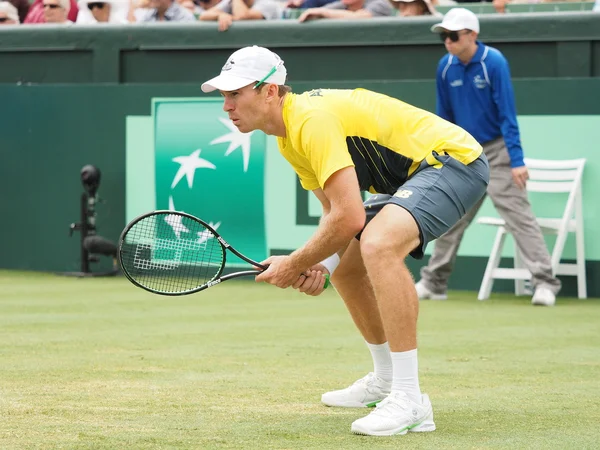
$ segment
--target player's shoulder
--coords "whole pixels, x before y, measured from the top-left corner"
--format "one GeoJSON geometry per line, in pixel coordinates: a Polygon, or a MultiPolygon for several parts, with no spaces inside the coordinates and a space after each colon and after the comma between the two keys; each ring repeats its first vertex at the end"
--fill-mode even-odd
{"type": "Polygon", "coordinates": [[[296,110],[299,115],[305,117],[312,117],[327,116],[337,109],[341,100],[343,102],[343,96],[339,90],[325,89],[314,89],[303,93],[296,96],[295,107],[296,110]]]}
{"type": "Polygon", "coordinates": [[[297,130],[306,129],[321,129],[330,125],[334,121],[338,121],[331,104],[324,95],[324,90],[316,89],[296,95],[293,108],[293,121],[297,130]]]}
{"type": "Polygon", "coordinates": [[[484,56],[483,59],[487,62],[497,63],[502,64],[506,64],[507,60],[501,51],[494,47],[485,45],[486,49],[484,52],[484,56]]]}

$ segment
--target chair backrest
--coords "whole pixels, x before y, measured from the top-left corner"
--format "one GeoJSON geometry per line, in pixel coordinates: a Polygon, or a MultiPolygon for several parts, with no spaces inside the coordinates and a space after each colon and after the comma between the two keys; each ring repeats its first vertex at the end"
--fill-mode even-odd
{"type": "Polygon", "coordinates": [[[558,268],[568,232],[568,226],[575,215],[576,226],[583,232],[583,221],[581,182],[586,159],[560,160],[542,160],[525,158],[525,165],[527,166],[530,178],[527,183],[527,191],[532,192],[557,193],[568,193],[567,201],[560,220],[557,238],[551,257],[554,271],[558,268]]]}
{"type": "MultiPolygon", "coordinates": [[[[527,191],[532,192],[557,193],[568,193],[567,201],[560,220],[561,224],[559,230],[559,241],[560,241],[558,253],[562,253],[562,247],[566,238],[567,228],[569,221],[575,216],[582,216],[582,210],[581,182],[586,159],[560,160],[545,160],[525,158],[525,164],[528,169],[530,179],[527,182],[527,191]]],[[[553,253],[553,263],[558,263],[558,256],[553,253]]]]}
{"type": "Polygon", "coordinates": [[[529,174],[529,179],[527,183],[527,190],[531,192],[548,192],[559,193],[559,192],[576,194],[580,186],[584,167],[586,161],[585,158],[569,160],[545,160],[525,158],[525,165],[527,166],[529,174]]]}

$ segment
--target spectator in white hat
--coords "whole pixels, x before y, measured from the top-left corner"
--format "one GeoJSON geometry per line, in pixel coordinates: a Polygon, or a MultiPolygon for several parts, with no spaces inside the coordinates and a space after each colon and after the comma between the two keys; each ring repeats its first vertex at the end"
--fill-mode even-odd
{"type": "Polygon", "coordinates": [[[431,2],[431,0],[390,0],[392,5],[395,9],[399,11],[399,15],[403,17],[419,16],[428,15],[436,16],[441,15],[435,8],[431,2]]]}
{"type": "Polygon", "coordinates": [[[78,2],[79,12],[76,23],[81,24],[111,23],[116,24],[124,24],[129,23],[127,17],[129,6],[128,2],[121,0],[81,0],[78,2]]]}
{"type": "Polygon", "coordinates": [[[10,3],[6,1],[2,1],[0,4],[0,25],[16,25],[20,23],[17,9],[10,3]]]}

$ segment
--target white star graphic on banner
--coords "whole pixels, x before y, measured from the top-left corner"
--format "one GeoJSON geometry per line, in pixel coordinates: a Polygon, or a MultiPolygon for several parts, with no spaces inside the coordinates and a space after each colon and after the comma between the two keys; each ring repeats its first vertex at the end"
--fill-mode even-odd
{"type": "Polygon", "coordinates": [[[231,120],[223,118],[218,118],[230,131],[230,132],[212,140],[209,145],[227,142],[229,142],[229,146],[224,156],[227,156],[241,146],[244,166],[244,172],[247,172],[251,148],[251,136],[254,132],[244,133],[240,132],[238,128],[233,123],[231,120]]]}
{"type": "Polygon", "coordinates": [[[199,157],[202,149],[198,149],[188,156],[181,156],[173,158],[172,161],[179,163],[180,167],[173,180],[171,187],[172,190],[184,176],[187,178],[189,188],[191,189],[193,185],[195,170],[199,168],[203,168],[216,169],[216,166],[208,161],[199,157]]]}
{"type": "MultiPolygon", "coordinates": [[[[198,244],[202,244],[203,243],[209,239],[214,237],[214,236],[210,231],[206,230],[204,231],[196,233],[198,234],[198,244]]],[[[214,222],[209,222],[209,226],[215,230],[216,231],[220,225],[222,223],[220,222],[219,222],[215,224],[212,223],[214,222]]]]}
{"type": "MultiPolygon", "coordinates": [[[[165,221],[172,229],[177,238],[180,239],[180,234],[183,232],[189,232],[189,229],[183,225],[182,220],[183,216],[174,214],[168,214],[164,219],[165,221]]],[[[169,211],[176,211],[173,200],[172,195],[169,198],[169,211]]]]}

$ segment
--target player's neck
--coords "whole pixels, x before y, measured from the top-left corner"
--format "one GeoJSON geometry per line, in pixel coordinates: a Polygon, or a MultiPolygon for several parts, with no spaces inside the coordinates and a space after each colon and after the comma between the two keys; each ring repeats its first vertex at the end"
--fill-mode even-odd
{"type": "Polygon", "coordinates": [[[280,98],[276,105],[273,105],[272,111],[269,115],[268,120],[266,120],[261,129],[265,134],[269,135],[273,135],[279,137],[287,137],[287,134],[284,120],[283,119],[283,105],[285,96],[280,98]]]}

